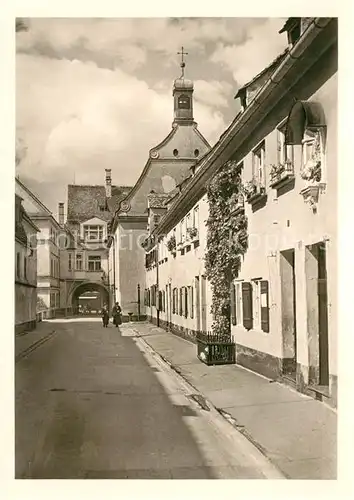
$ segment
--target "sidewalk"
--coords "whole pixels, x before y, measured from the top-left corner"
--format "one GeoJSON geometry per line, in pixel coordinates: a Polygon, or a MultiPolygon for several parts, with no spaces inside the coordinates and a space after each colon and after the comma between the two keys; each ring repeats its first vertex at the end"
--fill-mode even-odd
{"type": "Polygon", "coordinates": [[[337,414],[327,406],[284,385],[274,382],[236,365],[208,366],[197,359],[195,345],[149,323],[125,325],[133,328],[154,350],[164,358],[191,384],[200,392],[217,408],[229,414],[246,434],[286,476],[292,479],[337,479],[337,414]]]}

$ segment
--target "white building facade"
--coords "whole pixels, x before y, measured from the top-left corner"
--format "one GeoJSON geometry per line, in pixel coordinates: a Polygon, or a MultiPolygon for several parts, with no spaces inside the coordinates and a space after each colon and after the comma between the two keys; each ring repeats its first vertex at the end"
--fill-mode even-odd
{"type": "MultiPolygon", "coordinates": [[[[273,379],[281,380],[335,406],[337,399],[337,260],[336,256],[337,230],[336,224],[337,204],[337,21],[330,18],[310,19],[290,18],[283,30],[288,32],[289,47],[279,58],[238,92],[243,109],[206,157],[198,162],[192,176],[181,188],[181,192],[165,206],[165,213],[157,227],[153,228],[147,248],[145,301],[151,321],[170,328],[174,332],[193,339],[197,331],[210,330],[212,321],[210,313],[212,294],[205,276],[204,260],[206,247],[208,210],[206,185],[226,162],[232,161],[242,178],[242,194],[234,208],[245,213],[248,223],[248,249],[242,257],[242,264],[231,290],[231,332],[236,344],[236,362],[273,379]]],[[[149,212],[154,213],[153,203],[149,212]]]]}

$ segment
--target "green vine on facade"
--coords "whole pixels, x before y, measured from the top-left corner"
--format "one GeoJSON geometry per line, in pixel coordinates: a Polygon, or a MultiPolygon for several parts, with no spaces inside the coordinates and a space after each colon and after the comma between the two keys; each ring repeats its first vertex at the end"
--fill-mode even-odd
{"type": "Polygon", "coordinates": [[[209,207],[209,217],[207,221],[207,248],[205,259],[206,276],[212,287],[212,302],[211,311],[213,318],[212,330],[214,334],[231,335],[230,308],[230,293],[232,282],[238,275],[241,264],[241,256],[246,252],[248,243],[247,224],[247,218],[243,210],[236,210],[237,203],[243,194],[241,174],[238,170],[235,161],[228,161],[220,170],[208,186],[207,192],[209,207]]]}

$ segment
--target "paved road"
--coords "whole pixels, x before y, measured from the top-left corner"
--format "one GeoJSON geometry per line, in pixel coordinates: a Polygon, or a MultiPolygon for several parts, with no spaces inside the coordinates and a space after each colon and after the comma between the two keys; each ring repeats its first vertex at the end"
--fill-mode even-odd
{"type": "Polygon", "coordinates": [[[99,322],[81,322],[51,323],[51,330],[56,330],[45,343],[39,342],[38,347],[23,357],[19,356],[16,363],[16,478],[84,478],[107,479],[112,478],[173,478],[180,479],[235,478],[257,478],[274,477],[272,469],[268,469],[261,456],[242,441],[237,432],[217,414],[201,409],[191,396],[190,390],[168,366],[146,348],[142,339],[136,338],[133,330],[124,324],[120,331],[111,326],[105,330],[99,322]]]}

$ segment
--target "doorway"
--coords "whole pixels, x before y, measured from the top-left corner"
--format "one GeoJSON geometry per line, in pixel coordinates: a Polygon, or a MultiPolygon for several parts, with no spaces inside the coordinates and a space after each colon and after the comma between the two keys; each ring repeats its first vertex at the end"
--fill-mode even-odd
{"type": "Polygon", "coordinates": [[[320,243],[318,246],[318,308],[319,312],[318,317],[319,341],[319,385],[324,386],[329,386],[329,367],[328,344],[328,307],[327,284],[326,253],[326,248],[325,243],[320,243]]]}
{"type": "Polygon", "coordinates": [[[280,252],[280,267],[281,289],[281,319],[282,331],[283,353],[283,365],[282,370],[285,377],[296,380],[297,360],[297,344],[296,321],[296,286],[295,263],[295,253],[294,249],[290,249],[280,252]]]}
{"type": "Polygon", "coordinates": [[[328,307],[327,284],[327,257],[326,246],[324,242],[319,242],[306,248],[306,260],[307,308],[307,322],[309,337],[309,362],[310,366],[309,379],[309,384],[317,386],[328,387],[329,383],[329,360],[328,337],[328,307]]]}

